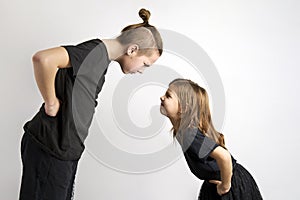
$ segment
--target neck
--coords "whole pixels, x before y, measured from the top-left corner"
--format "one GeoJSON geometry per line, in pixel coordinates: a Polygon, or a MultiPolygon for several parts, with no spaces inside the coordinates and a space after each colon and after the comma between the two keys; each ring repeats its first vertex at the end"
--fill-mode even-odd
{"type": "Polygon", "coordinates": [[[115,61],[116,59],[124,54],[125,48],[115,39],[105,39],[103,40],[102,40],[104,44],[105,45],[108,52],[108,56],[110,60],[114,60],[115,61]]]}
{"type": "Polygon", "coordinates": [[[173,128],[173,136],[176,137],[177,133],[178,130],[176,130],[180,127],[177,127],[178,126],[177,122],[178,124],[177,119],[173,118],[171,118],[169,117],[170,120],[172,124],[173,128]],[[176,127],[175,126],[176,124],[176,127]]]}
{"type": "Polygon", "coordinates": [[[176,123],[177,119],[169,117],[170,120],[173,126],[174,127],[176,123]]]}

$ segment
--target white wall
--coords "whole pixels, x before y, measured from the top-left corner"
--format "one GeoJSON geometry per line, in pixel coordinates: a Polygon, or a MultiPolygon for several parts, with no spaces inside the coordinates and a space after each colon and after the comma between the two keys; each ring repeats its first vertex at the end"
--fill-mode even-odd
{"type": "MultiPolygon", "coordinates": [[[[111,0],[106,2],[93,0],[79,1],[33,1],[1,0],[0,5],[0,34],[1,90],[1,140],[0,191],[1,199],[10,200],[17,199],[19,190],[21,171],[21,163],[19,150],[23,124],[33,116],[42,102],[34,79],[31,61],[31,56],[38,50],[65,44],[76,44],[90,38],[107,38],[116,36],[123,27],[138,20],[137,12],[142,6],[152,11],[151,23],[162,29],[168,29],[183,34],[202,47],[211,59],[218,71],[223,84],[226,98],[226,119],[220,129],[226,136],[228,147],[237,160],[247,168],[255,178],[265,199],[279,200],[284,199],[299,199],[297,179],[300,178],[298,169],[300,165],[297,159],[298,142],[300,138],[298,128],[300,108],[299,104],[300,98],[298,93],[300,88],[299,74],[300,30],[300,3],[296,0],[278,0],[250,1],[240,0],[218,1],[214,0],[206,1],[139,1],[135,0],[129,1],[111,0]]],[[[76,182],[76,199],[150,199],[176,199],[181,200],[196,199],[201,183],[189,171],[182,157],[160,170],[140,174],[126,173],[108,167],[92,156],[93,152],[87,147],[79,166],[76,182]]],[[[142,89],[129,105],[129,113],[135,123],[150,124],[147,109],[144,119],[138,107],[143,95],[142,89]]],[[[110,101],[108,93],[115,80],[124,77],[115,63],[109,69],[106,83],[100,98],[103,102],[110,101]]],[[[157,63],[176,68],[181,63],[173,61],[171,54],[165,53],[157,63]]],[[[161,131],[161,141],[155,140],[161,147],[169,141],[167,131],[161,131]]],[[[152,87],[153,92],[150,96],[163,94],[163,87],[152,87]]],[[[153,141],[146,144],[149,151],[155,151],[158,147],[151,147],[153,141]]],[[[101,106],[97,111],[97,118],[101,120],[101,106]]],[[[193,80],[202,83],[202,79],[191,75],[193,80]]],[[[150,100],[144,105],[152,105],[155,100],[150,100]]],[[[164,126],[166,130],[171,127],[167,122],[164,126]]],[[[136,151],[140,148],[136,142],[136,151]]]]}

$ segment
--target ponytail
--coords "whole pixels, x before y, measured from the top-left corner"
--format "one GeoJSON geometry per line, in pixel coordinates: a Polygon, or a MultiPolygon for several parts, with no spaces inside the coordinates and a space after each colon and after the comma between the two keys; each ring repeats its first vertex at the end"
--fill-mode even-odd
{"type": "Polygon", "coordinates": [[[149,24],[149,19],[151,15],[150,11],[147,10],[143,8],[139,10],[139,16],[142,18],[143,22],[143,23],[134,24],[126,26],[121,32],[124,32],[129,30],[134,29],[141,27],[153,27],[153,26],[149,24]]]}
{"type": "Polygon", "coordinates": [[[141,54],[148,55],[148,56],[152,54],[153,50],[157,50],[160,56],[162,54],[163,50],[163,45],[161,36],[157,29],[153,26],[149,24],[149,19],[151,15],[150,11],[147,10],[143,8],[139,10],[139,15],[143,21],[142,23],[135,24],[129,25],[122,29],[121,34],[121,35],[117,37],[118,41],[123,45],[134,44],[132,43],[139,45],[141,54]]]}

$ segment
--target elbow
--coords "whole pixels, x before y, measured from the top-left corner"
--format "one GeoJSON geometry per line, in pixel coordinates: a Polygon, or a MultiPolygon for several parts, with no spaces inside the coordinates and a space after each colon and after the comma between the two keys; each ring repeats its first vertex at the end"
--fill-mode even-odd
{"type": "Polygon", "coordinates": [[[42,51],[38,51],[40,52],[36,52],[32,57],[32,62],[35,64],[39,64],[39,65],[47,63],[47,58],[43,53],[42,51]]]}

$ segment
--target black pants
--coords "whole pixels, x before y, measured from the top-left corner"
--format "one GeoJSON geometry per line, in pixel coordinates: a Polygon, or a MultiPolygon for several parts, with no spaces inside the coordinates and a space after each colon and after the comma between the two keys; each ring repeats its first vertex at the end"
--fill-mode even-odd
{"type": "Polygon", "coordinates": [[[24,133],[21,144],[21,154],[23,166],[23,170],[22,179],[19,198],[21,200],[68,200],[72,199],[73,193],[73,188],[75,176],[77,168],[78,161],[66,161],[60,160],[54,157],[40,148],[38,145],[31,137],[28,133],[24,133]]]}

